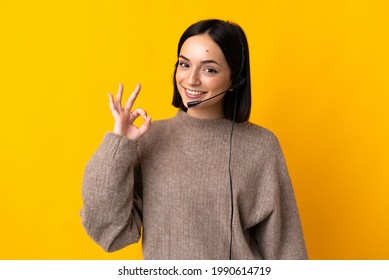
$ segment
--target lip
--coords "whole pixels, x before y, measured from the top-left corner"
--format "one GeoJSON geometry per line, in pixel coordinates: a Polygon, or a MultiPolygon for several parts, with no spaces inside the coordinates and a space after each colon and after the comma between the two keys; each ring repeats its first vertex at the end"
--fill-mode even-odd
{"type": "Polygon", "coordinates": [[[208,93],[206,91],[194,90],[188,89],[190,88],[183,87],[184,90],[187,97],[191,99],[196,99],[203,96],[208,93]],[[190,92],[200,92],[200,94],[193,94],[190,92]]]}

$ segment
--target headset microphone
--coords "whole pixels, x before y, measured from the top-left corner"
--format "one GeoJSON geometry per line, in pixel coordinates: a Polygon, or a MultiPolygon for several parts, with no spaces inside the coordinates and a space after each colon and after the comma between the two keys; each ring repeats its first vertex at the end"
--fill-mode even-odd
{"type": "Polygon", "coordinates": [[[227,90],[217,94],[207,99],[195,101],[192,101],[187,103],[187,107],[190,108],[198,105],[204,102],[214,98],[229,91],[233,91],[244,85],[244,84],[246,80],[247,79],[243,78],[238,83],[234,85],[229,89],[227,90]]]}
{"type": "Polygon", "coordinates": [[[190,108],[198,105],[204,102],[214,98],[229,91],[230,90],[225,90],[227,91],[224,91],[218,94],[207,99],[195,101],[192,101],[187,103],[187,107],[190,108]]]}

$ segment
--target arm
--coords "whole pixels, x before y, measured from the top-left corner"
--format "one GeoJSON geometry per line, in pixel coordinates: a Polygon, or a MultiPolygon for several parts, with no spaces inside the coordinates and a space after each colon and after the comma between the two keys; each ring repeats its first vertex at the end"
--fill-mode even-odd
{"type": "Polygon", "coordinates": [[[141,202],[140,183],[137,154],[137,144],[123,136],[108,132],[100,146],[86,166],[82,186],[82,195],[84,204],[81,212],[82,222],[85,229],[92,239],[96,241],[105,251],[110,252],[120,249],[139,240],[142,221],[141,212],[142,206],[141,202]]]}
{"type": "Polygon", "coordinates": [[[264,259],[307,259],[308,257],[296,202],[291,182],[288,173],[284,157],[278,142],[276,140],[274,159],[270,161],[273,163],[268,166],[268,178],[266,179],[268,186],[268,195],[266,200],[269,204],[266,218],[255,227],[254,232],[259,251],[264,259]]]}
{"type": "Polygon", "coordinates": [[[142,221],[141,213],[142,209],[141,194],[141,179],[137,149],[137,141],[147,132],[151,125],[151,119],[142,108],[132,109],[133,105],[140,91],[139,83],[128,99],[123,108],[121,104],[124,86],[120,83],[115,101],[111,93],[108,94],[110,109],[115,121],[114,132],[106,135],[100,146],[87,165],[84,174],[82,191],[84,206],[81,212],[83,225],[88,233],[104,250],[111,252],[122,248],[139,240],[142,221]],[[136,127],[133,123],[140,115],[145,121],[140,127],[136,127]]]}

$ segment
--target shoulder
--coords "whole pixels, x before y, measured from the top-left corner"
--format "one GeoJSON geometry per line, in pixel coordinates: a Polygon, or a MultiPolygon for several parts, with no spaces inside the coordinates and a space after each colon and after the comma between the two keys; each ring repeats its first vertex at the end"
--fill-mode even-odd
{"type": "Polygon", "coordinates": [[[278,155],[282,153],[281,147],[278,139],[276,135],[269,129],[259,125],[248,122],[237,124],[236,129],[233,133],[234,142],[235,148],[240,154],[244,158],[249,159],[258,159],[261,163],[272,164],[278,157],[278,155]]]}
{"type": "Polygon", "coordinates": [[[248,145],[258,145],[270,147],[275,148],[279,148],[279,142],[277,136],[270,130],[262,126],[249,122],[245,122],[243,123],[237,124],[236,137],[241,138],[248,145]]]}

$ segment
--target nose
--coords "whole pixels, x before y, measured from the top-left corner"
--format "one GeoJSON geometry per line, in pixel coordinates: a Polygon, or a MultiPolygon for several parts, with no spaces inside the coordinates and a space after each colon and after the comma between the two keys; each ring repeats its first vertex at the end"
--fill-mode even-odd
{"type": "Polygon", "coordinates": [[[200,80],[200,76],[197,70],[193,68],[189,71],[188,75],[187,80],[188,85],[200,85],[201,81],[200,80]]]}

